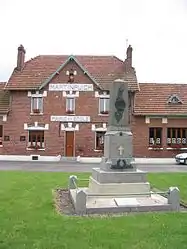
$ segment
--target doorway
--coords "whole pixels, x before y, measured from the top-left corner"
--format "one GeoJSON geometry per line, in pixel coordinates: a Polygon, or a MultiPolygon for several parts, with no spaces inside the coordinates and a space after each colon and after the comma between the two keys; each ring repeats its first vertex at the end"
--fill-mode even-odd
{"type": "Polygon", "coordinates": [[[73,157],[74,155],[74,131],[66,131],[65,140],[65,156],[68,157],[73,157]]]}

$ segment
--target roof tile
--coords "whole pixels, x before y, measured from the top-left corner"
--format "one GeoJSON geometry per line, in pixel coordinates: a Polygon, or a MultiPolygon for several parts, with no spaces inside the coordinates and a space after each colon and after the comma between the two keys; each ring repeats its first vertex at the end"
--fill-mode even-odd
{"type": "Polygon", "coordinates": [[[148,83],[141,83],[139,84],[140,88],[140,91],[136,94],[135,99],[135,103],[134,114],[137,115],[187,115],[187,84],[174,84],[148,83]],[[182,102],[183,103],[178,103],[174,104],[168,103],[168,100],[171,95],[177,95],[182,102]]]}
{"type": "MultiPolygon", "coordinates": [[[[23,89],[34,89],[39,88],[46,79],[52,74],[68,59],[69,55],[40,55],[26,62],[24,67],[22,71],[20,72],[15,69],[12,74],[7,84],[6,88],[10,90],[23,89]]],[[[125,78],[129,83],[129,89],[134,91],[139,90],[139,88],[136,77],[136,74],[133,68],[125,76],[125,63],[121,60],[114,56],[90,56],[78,55],[74,57],[80,62],[80,63],[100,85],[107,89],[110,87],[111,82],[118,78],[125,78]]]]}
{"type": "Polygon", "coordinates": [[[10,95],[8,91],[4,90],[4,88],[6,84],[6,82],[0,82],[0,111],[1,115],[3,112],[3,114],[8,112],[10,107],[10,95]]]}

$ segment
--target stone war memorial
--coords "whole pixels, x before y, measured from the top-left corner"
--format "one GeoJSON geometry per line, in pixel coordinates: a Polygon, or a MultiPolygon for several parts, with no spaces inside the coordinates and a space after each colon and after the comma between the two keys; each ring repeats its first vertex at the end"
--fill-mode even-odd
{"type": "Polygon", "coordinates": [[[131,131],[129,120],[128,86],[128,85],[128,83],[121,79],[113,81],[110,93],[110,109],[108,126],[104,141],[104,156],[98,168],[92,168],[92,175],[90,176],[89,183],[87,188],[78,188],[78,176],[69,176],[69,194],[73,204],[76,213],[81,215],[85,214],[104,213],[142,212],[159,211],[178,211],[180,208],[180,204],[179,189],[176,187],[170,187],[168,191],[164,193],[152,192],[150,184],[147,180],[147,173],[142,171],[138,170],[133,157],[133,150],[132,141],[133,135],[131,131]]]}

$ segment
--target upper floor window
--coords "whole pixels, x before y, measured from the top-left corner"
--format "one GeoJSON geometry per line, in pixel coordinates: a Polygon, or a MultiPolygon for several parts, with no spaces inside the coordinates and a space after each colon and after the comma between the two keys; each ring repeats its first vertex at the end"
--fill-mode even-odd
{"type": "Polygon", "coordinates": [[[73,98],[67,97],[66,100],[66,113],[69,114],[75,114],[75,98],[73,98]]]}
{"type": "Polygon", "coordinates": [[[43,101],[44,97],[47,97],[47,91],[41,91],[41,92],[37,90],[38,91],[34,91],[35,90],[31,91],[28,91],[28,97],[30,97],[31,101],[31,114],[43,114],[43,101]]]}
{"type": "Polygon", "coordinates": [[[102,114],[108,114],[109,112],[109,98],[99,98],[99,113],[102,114]]]}
{"type": "Polygon", "coordinates": [[[167,131],[167,145],[172,146],[186,146],[187,144],[187,128],[168,128],[167,131]]]}
{"type": "Polygon", "coordinates": [[[39,114],[43,113],[43,97],[31,97],[31,113],[39,114]]]}
{"type": "Polygon", "coordinates": [[[162,143],[162,128],[158,127],[152,127],[150,128],[149,129],[149,145],[152,146],[156,145],[160,146],[162,143]]]}

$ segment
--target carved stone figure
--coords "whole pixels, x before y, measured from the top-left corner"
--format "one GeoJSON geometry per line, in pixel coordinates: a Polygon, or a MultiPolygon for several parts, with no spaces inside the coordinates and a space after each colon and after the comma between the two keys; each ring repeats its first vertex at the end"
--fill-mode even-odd
{"type": "Polygon", "coordinates": [[[124,111],[126,107],[126,104],[123,97],[124,90],[124,86],[122,84],[118,90],[117,99],[116,97],[115,106],[116,110],[114,114],[116,119],[117,123],[119,123],[123,116],[124,111]]]}

